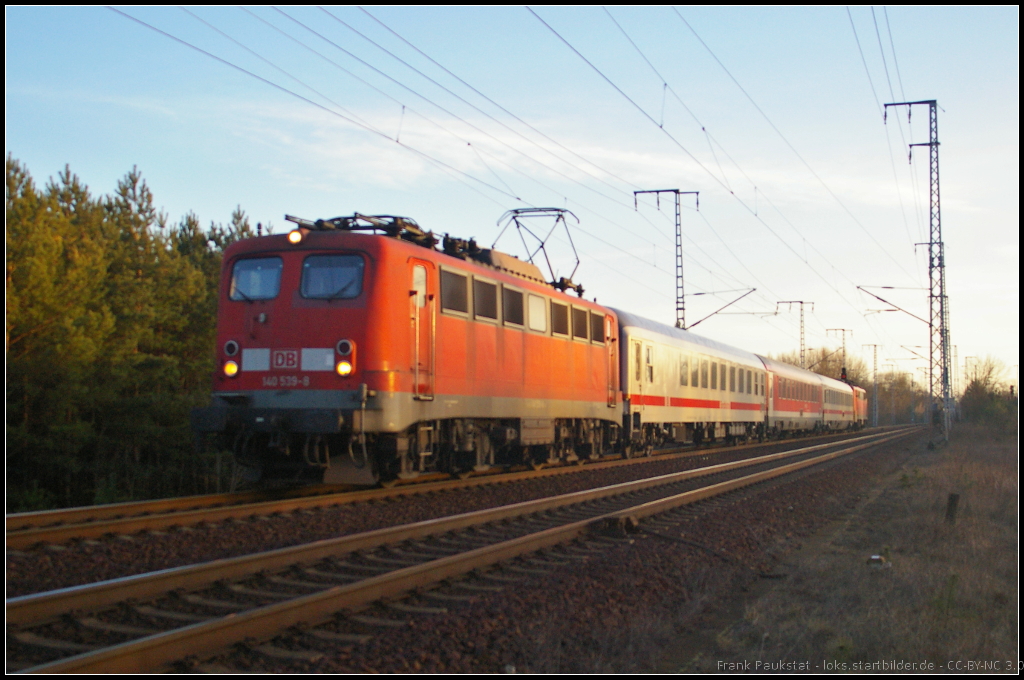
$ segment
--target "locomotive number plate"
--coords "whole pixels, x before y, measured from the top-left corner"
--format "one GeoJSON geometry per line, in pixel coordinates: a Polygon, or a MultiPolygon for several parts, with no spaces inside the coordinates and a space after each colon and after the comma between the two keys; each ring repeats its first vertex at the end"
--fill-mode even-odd
{"type": "Polygon", "coordinates": [[[309,376],[284,375],[282,376],[262,376],[262,383],[263,387],[308,387],[310,382],[309,376]]]}

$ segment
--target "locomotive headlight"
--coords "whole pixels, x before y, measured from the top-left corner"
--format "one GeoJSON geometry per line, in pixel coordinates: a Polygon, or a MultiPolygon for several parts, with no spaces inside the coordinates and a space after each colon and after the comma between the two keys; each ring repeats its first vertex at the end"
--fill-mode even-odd
{"type": "Polygon", "coordinates": [[[337,374],[343,377],[347,376],[351,374],[353,370],[353,366],[348,360],[342,360],[336,363],[336,370],[337,374]]]}
{"type": "Polygon", "coordinates": [[[234,360],[230,360],[225,362],[223,370],[226,377],[235,377],[239,370],[239,366],[234,360]]]}
{"type": "Polygon", "coordinates": [[[294,245],[300,243],[303,238],[303,233],[299,230],[294,230],[289,232],[287,237],[289,242],[294,245]]]}

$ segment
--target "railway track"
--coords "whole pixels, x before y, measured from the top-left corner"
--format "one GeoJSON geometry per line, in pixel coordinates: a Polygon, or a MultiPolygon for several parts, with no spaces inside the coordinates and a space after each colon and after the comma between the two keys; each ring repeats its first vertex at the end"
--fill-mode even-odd
{"type": "MultiPolygon", "coordinates": [[[[904,436],[916,429],[866,436],[595,489],[363,533],[315,543],[8,600],[8,669],[42,672],[144,672],[158,669],[190,656],[210,656],[230,644],[249,639],[266,640],[285,628],[301,623],[310,640],[354,644],[372,634],[366,631],[404,625],[403,617],[443,611],[444,602],[467,598],[472,592],[499,589],[529,572],[583,560],[613,539],[602,536],[603,530],[793,472],[904,436]],[[488,568],[483,577],[438,586],[441,582],[488,568]],[[546,555],[523,565],[509,562],[543,550],[546,555]],[[415,600],[396,601],[413,591],[415,600]]],[[[268,656],[312,654],[257,643],[256,648],[268,656]]]]}
{"type": "MultiPolygon", "coordinates": [[[[704,449],[666,449],[651,457],[592,461],[582,465],[570,465],[532,470],[492,473],[452,479],[445,474],[423,481],[379,489],[357,489],[320,486],[279,492],[254,491],[238,493],[215,494],[14,514],[6,516],[6,545],[8,549],[23,550],[39,544],[59,544],[76,539],[94,539],[109,535],[128,535],[143,531],[158,531],[170,528],[258,516],[285,513],[322,507],[466,488],[501,482],[509,482],[577,472],[581,470],[596,470],[680,457],[707,456],[739,450],[779,446],[777,442],[704,449]]],[[[852,435],[845,433],[803,441],[844,438],[852,435]]]]}

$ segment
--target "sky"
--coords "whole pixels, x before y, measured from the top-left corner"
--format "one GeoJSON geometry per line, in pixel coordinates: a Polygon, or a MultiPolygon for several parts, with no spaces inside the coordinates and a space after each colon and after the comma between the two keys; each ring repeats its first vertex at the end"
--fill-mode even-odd
{"type": "MultiPolygon", "coordinates": [[[[288,230],[285,213],[311,219],[363,213],[407,216],[438,234],[448,233],[526,257],[534,247],[500,219],[512,208],[553,207],[571,211],[546,244],[556,277],[572,275],[600,303],[673,325],[675,321],[674,196],[633,193],[664,188],[697,193],[680,195],[686,322],[698,333],[761,355],[794,352],[800,348],[800,305],[779,303],[804,301],[806,347],[846,351],[872,365],[876,347],[879,373],[904,372],[926,382],[928,295],[929,185],[928,148],[907,146],[929,142],[928,105],[882,110],[890,102],[937,100],[942,231],[951,332],[961,389],[964,365],[991,356],[1003,362],[1014,380],[1019,366],[1019,14],[1017,8],[879,7],[798,8],[544,7],[153,8],[7,7],[6,16],[5,143],[7,155],[25,164],[40,185],[68,166],[97,194],[108,194],[132,167],[138,167],[171,224],[193,211],[204,224],[227,222],[236,206],[276,232],[288,230]],[[756,289],[717,315],[702,319],[751,289],[756,289]]],[[[551,217],[528,222],[535,232],[551,231],[551,217]]]]}

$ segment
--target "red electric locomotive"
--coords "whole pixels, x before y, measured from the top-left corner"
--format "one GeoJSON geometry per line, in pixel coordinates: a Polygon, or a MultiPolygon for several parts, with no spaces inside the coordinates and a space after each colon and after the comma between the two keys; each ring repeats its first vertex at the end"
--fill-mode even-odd
{"type": "Polygon", "coordinates": [[[435,250],[436,238],[405,217],[357,215],[313,222],[287,217],[299,227],[288,233],[235,242],[225,253],[220,298],[217,349],[218,364],[211,407],[193,411],[193,428],[199,433],[219,433],[239,464],[274,479],[346,481],[354,468],[364,470],[363,479],[411,477],[430,470],[459,471],[510,463],[568,460],[602,454],[618,440],[621,411],[619,404],[618,322],[613,312],[580,298],[552,288],[534,265],[466,241],[444,237],[443,252],[435,250]]]}
{"type": "Polygon", "coordinates": [[[287,216],[298,228],[284,235],[267,236],[234,243],[225,253],[219,304],[218,363],[211,406],[193,411],[193,429],[200,435],[217,433],[242,468],[275,480],[376,482],[379,478],[413,477],[428,471],[460,472],[500,465],[578,460],[614,450],[649,453],[662,444],[772,437],[863,426],[868,403],[860,388],[582,299],[582,288],[567,281],[546,282],[536,265],[445,235],[439,252],[436,237],[405,217],[357,215],[313,222],[287,216]]]}

